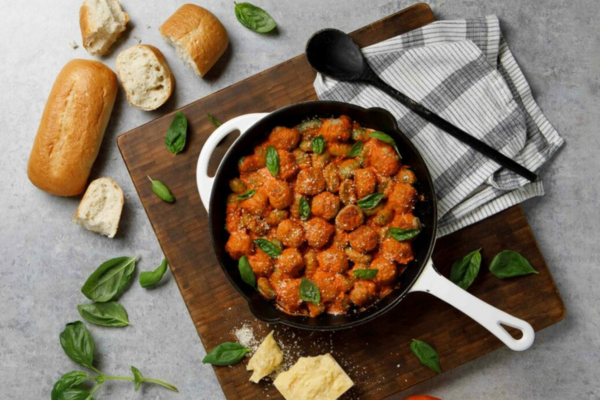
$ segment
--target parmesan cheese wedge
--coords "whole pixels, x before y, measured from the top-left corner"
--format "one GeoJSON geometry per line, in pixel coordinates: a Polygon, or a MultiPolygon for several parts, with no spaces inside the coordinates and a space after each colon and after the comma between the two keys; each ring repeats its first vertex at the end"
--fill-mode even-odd
{"type": "Polygon", "coordinates": [[[275,380],[274,385],[284,397],[287,400],[336,400],[354,385],[352,381],[332,356],[328,353],[317,357],[301,357],[292,368],[285,372],[279,374],[275,380]]]}
{"type": "Polygon", "coordinates": [[[273,372],[281,363],[283,359],[283,354],[273,337],[274,331],[271,331],[267,337],[263,341],[249,361],[247,365],[247,371],[253,371],[250,381],[257,383],[263,378],[273,372]]]}

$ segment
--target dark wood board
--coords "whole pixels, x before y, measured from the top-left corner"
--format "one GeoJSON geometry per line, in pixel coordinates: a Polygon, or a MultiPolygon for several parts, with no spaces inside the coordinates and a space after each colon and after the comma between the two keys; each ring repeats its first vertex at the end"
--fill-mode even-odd
{"type": "MultiPolygon", "coordinates": [[[[443,370],[447,371],[501,347],[502,343],[469,318],[432,296],[421,293],[411,294],[398,307],[371,323],[351,330],[328,333],[313,333],[280,326],[268,326],[252,317],[245,301],[229,283],[219,267],[210,242],[206,212],[200,201],[195,178],[197,159],[204,142],[215,128],[205,116],[210,111],[223,121],[247,113],[272,111],[290,104],[317,98],[313,88],[315,74],[301,55],[182,108],[189,121],[187,150],[177,156],[167,153],[164,144],[164,135],[172,119],[172,113],[118,137],[119,148],[205,348],[210,349],[224,341],[236,340],[232,332],[243,324],[251,325],[259,338],[274,328],[277,339],[285,344],[293,357],[331,352],[357,384],[344,398],[382,399],[434,376],[433,372],[420,365],[409,349],[411,338],[420,338],[432,344],[439,352],[443,370]],[[178,200],[172,205],[162,202],[152,192],[146,174],[165,182],[178,200]]],[[[536,331],[558,322],[565,317],[566,310],[521,208],[517,206],[439,240],[434,255],[436,266],[447,276],[452,262],[473,249],[483,247],[483,269],[469,291],[483,300],[532,324],[536,331]],[[504,249],[513,249],[524,254],[541,274],[506,280],[494,278],[486,268],[494,254],[504,249]]],[[[352,33],[353,38],[363,47],[433,22],[435,18],[427,4],[417,4],[352,33]]],[[[242,363],[231,368],[218,366],[215,370],[227,399],[282,398],[270,383],[253,384],[248,381],[250,375],[242,363]]],[[[213,156],[213,171],[233,138],[229,137],[213,156]]]]}

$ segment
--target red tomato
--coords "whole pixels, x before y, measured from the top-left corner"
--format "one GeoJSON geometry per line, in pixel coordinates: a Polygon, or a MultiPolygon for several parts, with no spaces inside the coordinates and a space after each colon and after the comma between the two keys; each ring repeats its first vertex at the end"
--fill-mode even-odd
{"type": "Polygon", "coordinates": [[[416,396],[412,396],[404,400],[441,400],[441,399],[430,396],[424,395],[414,395],[416,396]]]}

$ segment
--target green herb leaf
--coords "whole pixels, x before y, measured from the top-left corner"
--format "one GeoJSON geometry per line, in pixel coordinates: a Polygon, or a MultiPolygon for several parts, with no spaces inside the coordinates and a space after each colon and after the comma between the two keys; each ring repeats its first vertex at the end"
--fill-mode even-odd
{"type": "Polygon", "coordinates": [[[235,3],[235,15],[240,23],[249,29],[258,33],[267,33],[273,30],[277,25],[273,18],[263,9],[248,3],[235,3]]]}
{"type": "Polygon", "coordinates": [[[89,277],[81,289],[82,293],[89,299],[96,302],[106,302],[111,300],[123,291],[131,278],[135,268],[137,257],[117,257],[109,260],[100,265],[89,277]]]}
{"type": "Polygon", "coordinates": [[[410,347],[411,351],[415,354],[421,363],[433,371],[439,374],[441,373],[440,361],[438,353],[428,344],[424,341],[413,339],[410,347]]]}
{"type": "Polygon", "coordinates": [[[256,285],[256,277],[250,265],[246,256],[244,255],[239,259],[238,263],[238,267],[242,280],[250,286],[255,287],[256,285]]]}
{"type": "Polygon", "coordinates": [[[281,247],[278,246],[274,243],[268,240],[264,239],[255,239],[254,242],[261,250],[272,258],[276,258],[280,256],[282,251],[281,247]]]}
{"type": "Polygon", "coordinates": [[[531,274],[540,274],[531,265],[527,259],[518,252],[510,250],[505,250],[496,255],[493,259],[489,267],[492,274],[499,278],[506,278],[526,275],[531,274]]]}
{"type": "Polygon", "coordinates": [[[299,293],[302,300],[316,304],[320,304],[321,298],[320,290],[316,284],[310,280],[306,278],[302,278],[299,288],[299,293]]]}
{"type": "Polygon", "coordinates": [[[114,302],[85,304],[78,305],[77,308],[81,316],[87,321],[93,324],[109,327],[124,327],[129,325],[128,315],[125,309],[118,303],[113,301],[114,302]]]}
{"type": "Polygon", "coordinates": [[[207,116],[211,123],[212,123],[217,127],[221,126],[222,124],[213,116],[209,113],[207,113],[207,116]]]}
{"type": "Polygon", "coordinates": [[[396,143],[394,139],[390,136],[382,132],[378,131],[374,131],[369,134],[369,137],[371,137],[381,141],[388,144],[392,145],[400,157],[400,153],[396,143]]]}
{"type": "Polygon", "coordinates": [[[311,211],[310,205],[309,204],[305,197],[301,197],[299,201],[299,212],[301,220],[305,221],[309,218],[311,211]]]}
{"type": "Polygon", "coordinates": [[[203,364],[210,364],[220,366],[226,366],[235,364],[241,361],[247,353],[251,351],[251,349],[246,348],[239,343],[226,342],[219,345],[207,354],[202,361],[203,364]]]}
{"type": "Polygon", "coordinates": [[[267,168],[271,174],[276,178],[279,173],[280,165],[279,160],[279,156],[276,149],[272,146],[268,146],[266,154],[266,164],[267,168]]]}
{"type": "Polygon", "coordinates": [[[471,285],[479,273],[481,261],[480,249],[478,249],[457,260],[452,266],[450,277],[451,281],[465,290],[471,285]]]}
{"type": "Polygon", "coordinates": [[[56,399],[53,398],[52,400],[94,400],[90,392],[82,389],[77,389],[68,389],[58,395],[56,399]]]}
{"type": "Polygon", "coordinates": [[[366,210],[370,210],[376,207],[379,203],[383,197],[384,193],[374,193],[364,197],[357,202],[357,204],[361,209],[366,210]]]}
{"type": "Polygon", "coordinates": [[[172,194],[169,189],[165,184],[158,180],[154,180],[149,176],[147,176],[151,183],[153,192],[162,200],[166,202],[171,203],[175,202],[175,198],[172,194]]]}
{"type": "Polygon", "coordinates": [[[187,130],[188,122],[184,114],[178,111],[174,116],[174,118],[165,136],[165,143],[168,150],[173,154],[177,154],[183,150],[185,146],[187,138],[187,130]]]}
{"type": "Polygon", "coordinates": [[[67,324],[60,336],[60,342],[61,346],[69,358],[75,362],[87,368],[92,368],[95,347],[94,342],[89,332],[84,324],[78,320],[67,324]]]}
{"type": "Polygon", "coordinates": [[[242,194],[236,197],[236,199],[241,200],[243,200],[251,198],[256,192],[257,191],[253,189],[249,189],[251,190],[248,190],[242,194]]]}
{"type": "Polygon", "coordinates": [[[388,229],[387,236],[390,237],[390,236],[397,241],[403,241],[408,240],[415,237],[420,233],[420,229],[405,229],[395,228],[393,227],[388,229]]]}
{"type": "Polygon", "coordinates": [[[77,371],[72,371],[63,375],[54,385],[51,394],[51,400],[59,400],[64,398],[63,393],[68,390],[75,388],[81,384],[88,376],[85,372],[77,371]]]}
{"type": "Polygon", "coordinates": [[[363,143],[361,141],[357,141],[351,148],[346,157],[351,158],[359,156],[362,152],[363,147],[363,143]]]}
{"type": "Polygon", "coordinates": [[[144,378],[140,371],[135,367],[133,366],[131,366],[131,370],[133,374],[135,382],[135,391],[137,392],[139,389],[141,385],[141,384],[144,380],[144,378]]]}
{"type": "Polygon", "coordinates": [[[318,154],[322,154],[325,148],[326,143],[323,136],[319,135],[312,140],[312,149],[314,153],[318,154]]]}
{"type": "Polygon", "coordinates": [[[160,265],[156,269],[152,271],[145,271],[141,272],[139,279],[140,285],[144,288],[148,288],[153,286],[160,282],[166,272],[168,268],[168,264],[166,258],[164,258],[160,265]]]}
{"type": "Polygon", "coordinates": [[[353,271],[353,273],[356,278],[365,279],[371,279],[375,277],[378,273],[378,269],[358,269],[353,271]]]}

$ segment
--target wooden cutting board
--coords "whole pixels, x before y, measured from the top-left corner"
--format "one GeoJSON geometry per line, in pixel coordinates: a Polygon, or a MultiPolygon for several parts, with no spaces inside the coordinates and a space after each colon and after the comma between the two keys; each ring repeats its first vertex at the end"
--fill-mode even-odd
{"type": "MultiPolygon", "coordinates": [[[[188,144],[184,153],[174,156],[165,149],[164,135],[172,120],[172,113],[122,135],[118,139],[119,148],[205,348],[209,350],[222,342],[236,340],[232,332],[244,324],[252,326],[258,339],[274,328],[276,337],[285,347],[288,359],[293,362],[300,356],[332,353],[356,383],[345,399],[382,399],[436,375],[421,365],[409,350],[410,339],[419,338],[433,345],[440,354],[442,369],[447,371],[501,347],[502,343],[465,315],[432,296],[422,293],[410,294],[398,307],[373,322],[351,330],[328,333],[309,332],[281,326],[268,326],[252,317],[246,303],[230,284],[218,265],[210,242],[207,214],[201,203],[196,185],[195,170],[201,147],[215,128],[205,116],[208,111],[223,121],[247,113],[268,112],[293,103],[317,99],[312,83],[316,75],[301,55],[182,108],[189,121],[188,144]],[[178,200],[173,205],[162,202],[152,193],[147,174],[166,183],[178,200]]],[[[439,270],[447,277],[453,261],[482,246],[483,264],[481,272],[469,291],[483,300],[530,323],[536,331],[558,322],[565,317],[566,310],[521,208],[517,206],[439,240],[433,258],[439,270]],[[489,273],[487,266],[495,254],[503,249],[514,249],[527,257],[540,274],[505,280],[497,279],[489,273]]],[[[426,4],[417,4],[352,33],[352,37],[363,47],[423,26],[436,20],[426,4]]],[[[216,367],[215,371],[228,399],[282,398],[270,383],[251,384],[244,362],[233,367],[216,367]]],[[[213,157],[213,172],[233,138],[228,138],[213,157]]]]}

